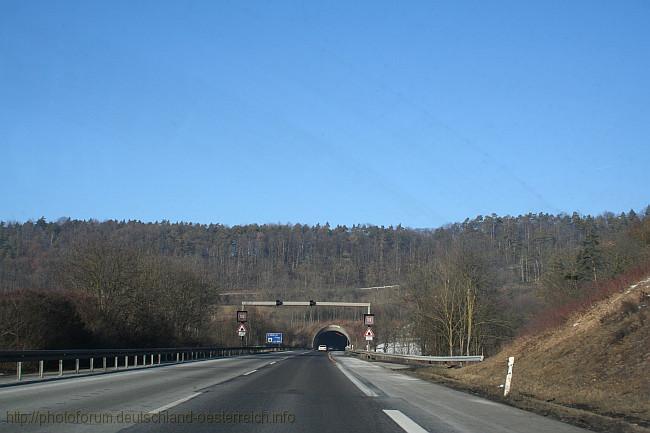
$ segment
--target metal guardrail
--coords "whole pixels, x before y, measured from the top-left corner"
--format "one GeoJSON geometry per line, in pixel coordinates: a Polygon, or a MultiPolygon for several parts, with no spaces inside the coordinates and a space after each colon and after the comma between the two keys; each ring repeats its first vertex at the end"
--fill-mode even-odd
{"type": "Polygon", "coordinates": [[[80,361],[87,361],[88,373],[93,373],[97,370],[104,372],[122,370],[129,368],[179,363],[193,361],[232,356],[288,350],[287,346],[256,346],[234,347],[212,347],[151,348],[135,349],[94,349],[72,350],[38,350],[0,351],[0,363],[16,363],[16,378],[19,382],[23,377],[23,362],[38,362],[38,378],[43,379],[45,375],[45,361],[58,361],[58,378],[64,375],[64,360],[74,360],[74,374],[80,374],[80,361]],[[96,367],[95,360],[101,360],[101,366],[96,367]]]}
{"type": "Polygon", "coordinates": [[[364,359],[405,364],[422,364],[445,363],[474,362],[480,362],[484,360],[484,356],[432,356],[410,355],[406,355],[388,354],[380,352],[365,351],[359,350],[354,350],[349,352],[364,359]]]}
{"type": "Polygon", "coordinates": [[[227,353],[238,352],[255,353],[278,350],[287,348],[283,346],[255,346],[233,347],[223,347],[211,346],[209,347],[189,347],[167,348],[112,349],[84,349],[62,350],[29,350],[7,351],[0,351],[0,362],[36,361],[41,360],[47,360],[70,359],[82,358],[87,359],[91,357],[131,356],[148,354],[191,353],[209,353],[225,355],[227,353]]]}

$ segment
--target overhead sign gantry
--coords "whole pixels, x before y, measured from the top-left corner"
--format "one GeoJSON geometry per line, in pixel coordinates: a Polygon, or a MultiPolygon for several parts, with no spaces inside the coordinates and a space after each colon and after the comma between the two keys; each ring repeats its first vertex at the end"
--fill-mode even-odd
{"type": "Polygon", "coordinates": [[[277,306],[300,307],[320,306],[341,307],[356,307],[367,308],[367,313],[369,316],[371,304],[370,303],[356,302],[339,302],[317,301],[312,300],[306,301],[284,301],[279,299],[274,301],[241,301],[242,309],[247,306],[277,306]]]}
{"type": "Polygon", "coordinates": [[[364,316],[364,325],[368,326],[364,336],[367,342],[366,350],[369,350],[369,342],[374,338],[374,333],[371,328],[375,323],[375,317],[370,311],[371,304],[362,302],[339,302],[317,301],[312,300],[306,301],[285,301],[278,299],[274,301],[242,301],[242,310],[237,311],[237,317],[239,322],[242,323],[241,319],[242,315],[247,320],[247,312],[244,307],[251,306],[256,306],[277,307],[281,306],[294,307],[311,307],[318,306],[341,307],[366,308],[367,312],[364,316]]]}

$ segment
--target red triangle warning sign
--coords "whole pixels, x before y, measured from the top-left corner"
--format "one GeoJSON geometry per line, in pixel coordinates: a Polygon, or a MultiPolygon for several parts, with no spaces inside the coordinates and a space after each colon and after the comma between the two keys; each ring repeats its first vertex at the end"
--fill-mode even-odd
{"type": "Polygon", "coordinates": [[[240,324],[238,328],[237,332],[246,332],[246,326],[245,328],[244,324],[240,324]]]}
{"type": "Polygon", "coordinates": [[[368,327],[364,334],[365,337],[374,337],[375,334],[374,333],[370,327],[368,327]]]}

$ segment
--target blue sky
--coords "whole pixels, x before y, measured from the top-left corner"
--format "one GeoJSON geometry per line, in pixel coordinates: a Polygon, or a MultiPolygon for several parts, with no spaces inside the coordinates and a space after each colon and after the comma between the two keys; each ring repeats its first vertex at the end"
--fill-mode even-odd
{"type": "Polygon", "coordinates": [[[595,213],[639,209],[650,203],[650,2],[638,1],[357,2],[123,1],[36,2],[7,0],[0,3],[0,220],[55,219],[60,217],[218,222],[227,224],[262,223],[401,224],[414,227],[434,227],[482,214],[517,214],[542,211],[595,213]]]}

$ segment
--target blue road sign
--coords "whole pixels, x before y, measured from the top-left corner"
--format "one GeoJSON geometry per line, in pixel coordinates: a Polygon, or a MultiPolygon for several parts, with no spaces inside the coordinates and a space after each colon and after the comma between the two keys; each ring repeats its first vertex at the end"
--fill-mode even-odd
{"type": "Polygon", "coordinates": [[[281,333],[266,333],[266,342],[272,344],[282,344],[283,340],[283,334],[281,333]]]}

